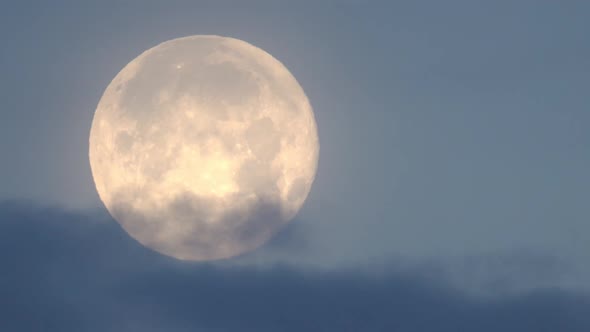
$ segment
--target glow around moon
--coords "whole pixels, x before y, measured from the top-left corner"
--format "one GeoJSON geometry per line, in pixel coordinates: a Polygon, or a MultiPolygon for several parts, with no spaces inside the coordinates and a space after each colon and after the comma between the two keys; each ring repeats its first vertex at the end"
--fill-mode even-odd
{"type": "Polygon", "coordinates": [[[308,195],[316,173],[319,151],[317,130],[312,108],[302,88],[284,65],[263,50],[238,39],[215,36],[192,36],[168,41],[146,51],[123,68],[108,86],[97,107],[90,134],[89,157],[93,176],[99,196],[111,214],[130,235],[146,246],[166,255],[185,260],[210,260],[231,257],[256,248],[265,242],[298,212],[308,195]]]}

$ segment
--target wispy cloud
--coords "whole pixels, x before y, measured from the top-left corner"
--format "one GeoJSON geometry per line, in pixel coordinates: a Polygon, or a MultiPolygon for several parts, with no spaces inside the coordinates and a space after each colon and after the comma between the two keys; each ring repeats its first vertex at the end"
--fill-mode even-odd
{"type": "Polygon", "coordinates": [[[75,213],[56,208],[46,208],[23,202],[0,203],[0,314],[1,326],[10,331],[323,331],[479,331],[483,332],[510,331],[590,331],[590,298],[584,294],[553,289],[540,289],[533,292],[489,298],[472,297],[434,278],[425,269],[418,272],[392,272],[373,275],[351,271],[316,272],[284,266],[248,267],[189,263],[172,260],[142,247],[127,236],[119,226],[102,212],[75,213]]]}

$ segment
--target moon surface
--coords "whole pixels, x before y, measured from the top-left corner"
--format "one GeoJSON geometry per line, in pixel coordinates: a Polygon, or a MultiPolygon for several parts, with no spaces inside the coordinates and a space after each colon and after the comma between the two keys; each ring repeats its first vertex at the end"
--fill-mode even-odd
{"type": "Polygon", "coordinates": [[[315,177],[319,154],[319,144],[316,124],[312,108],[301,86],[283,64],[261,49],[241,40],[221,36],[196,35],[167,41],[144,52],[124,67],[107,87],[96,109],[89,137],[89,157],[92,173],[98,194],[110,213],[130,235],[145,246],[176,259],[202,261],[232,257],[252,250],[263,244],[296,215],[306,199],[315,177]]]}

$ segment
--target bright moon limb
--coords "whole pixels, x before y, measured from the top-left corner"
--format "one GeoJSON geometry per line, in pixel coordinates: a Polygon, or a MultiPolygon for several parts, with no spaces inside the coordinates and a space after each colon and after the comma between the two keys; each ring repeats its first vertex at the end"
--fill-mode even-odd
{"type": "Polygon", "coordinates": [[[144,52],[124,67],[107,87],[98,105],[92,124],[89,142],[89,159],[98,194],[110,213],[130,235],[144,245],[166,255],[185,260],[211,260],[231,257],[254,249],[264,243],[279,229],[294,217],[306,199],[315,177],[319,153],[319,143],[313,110],[302,88],[284,65],[266,52],[244,41],[226,37],[198,35],[167,41],[144,52]]]}

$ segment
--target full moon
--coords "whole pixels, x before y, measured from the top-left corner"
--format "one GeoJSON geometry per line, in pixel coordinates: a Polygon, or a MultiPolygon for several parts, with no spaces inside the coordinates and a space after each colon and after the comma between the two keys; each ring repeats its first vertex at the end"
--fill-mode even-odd
{"type": "Polygon", "coordinates": [[[147,247],[176,259],[201,261],[228,258],[253,250],[263,244],[296,215],[306,200],[315,177],[319,153],[317,128],[312,108],[301,86],[285,66],[265,51],[241,40],[221,36],[197,35],[166,41],[144,52],[129,63],[119,72],[105,90],[95,112],[89,138],[89,160],[97,192],[109,212],[128,234],[147,247]]]}

